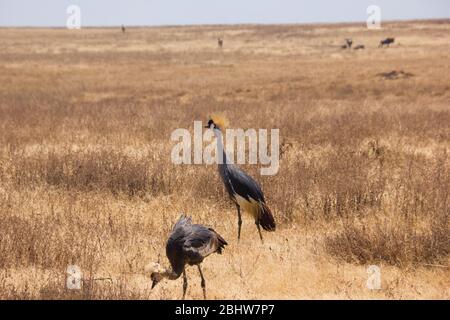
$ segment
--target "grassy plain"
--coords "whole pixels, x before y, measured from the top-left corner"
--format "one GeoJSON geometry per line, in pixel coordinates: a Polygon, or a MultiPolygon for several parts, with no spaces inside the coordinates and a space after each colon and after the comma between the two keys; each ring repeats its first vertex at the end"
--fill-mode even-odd
{"type": "MultiPolygon", "coordinates": [[[[159,258],[166,264],[164,245],[172,225],[182,211],[193,216],[194,221],[212,226],[230,243],[222,255],[212,255],[203,263],[208,297],[214,299],[450,299],[450,277],[449,260],[450,120],[450,20],[384,23],[382,30],[367,30],[363,24],[259,26],[255,25],[146,28],[128,28],[124,35],[119,28],[49,29],[0,29],[0,299],[179,299],[183,280],[162,283],[152,291],[150,279],[143,271],[145,265],[159,258]],[[244,166],[261,184],[278,223],[277,232],[264,234],[266,242],[262,245],[251,217],[244,217],[243,237],[237,245],[237,215],[221,184],[214,165],[176,166],[170,162],[170,133],[177,128],[193,129],[193,120],[205,121],[213,112],[223,112],[234,128],[279,128],[282,154],[279,173],[274,176],[259,176],[259,166],[244,166]],[[66,289],[66,269],[69,264],[77,264],[83,272],[82,290],[66,289]],[[369,264],[381,267],[381,290],[369,290],[366,285],[369,264]],[[365,44],[365,50],[341,50],[345,37],[352,37],[355,44],[365,44]],[[395,36],[396,42],[389,48],[377,48],[379,40],[395,36]],[[381,73],[400,72],[396,79],[388,79],[381,73]],[[224,37],[224,49],[217,49],[217,37],[224,37]]],[[[202,299],[200,280],[195,268],[189,268],[188,299],[202,299]]]]}

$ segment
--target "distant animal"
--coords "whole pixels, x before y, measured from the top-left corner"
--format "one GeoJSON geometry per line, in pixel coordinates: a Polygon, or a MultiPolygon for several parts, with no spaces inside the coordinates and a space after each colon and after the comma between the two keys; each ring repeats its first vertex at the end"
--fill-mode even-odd
{"type": "Polygon", "coordinates": [[[404,72],[403,70],[398,71],[394,70],[393,71],[380,73],[376,75],[388,80],[392,80],[409,78],[414,76],[414,74],[408,72],[404,72]]]}
{"type": "Polygon", "coordinates": [[[122,33],[125,33],[126,31],[125,27],[123,24],[121,27],[122,33]]]}
{"type": "Polygon", "coordinates": [[[223,39],[222,38],[218,38],[218,47],[221,48],[223,47],[223,39]]]}
{"type": "Polygon", "coordinates": [[[188,283],[185,268],[186,264],[192,266],[196,265],[200,274],[204,299],[206,299],[206,283],[200,265],[207,256],[214,253],[221,253],[227,243],[217,232],[212,229],[199,224],[192,224],[191,218],[185,215],[181,215],[179,219],[175,224],[166,244],[166,254],[172,267],[168,268],[164,268],[157,263],[153,263],[145,269],[151,272],[152,289],[163,279],[176,280],[183,274],[183,300],[185,297],[188,283]]]}
{"type": "Polygon", "coordinates": [[[355,45],[354,50],[358,50],[365,49],[365,46],[361,44],[360,44],[356,46],[355,45]]]}
{"type": "Polygon", "coordinates": [[[218,117],[212,117],[208,122],[206,127],[212,129],[217,139],[217,143],[218,153],[223,155],[223,161],[218,166],[219,174],[231,199],[236,206],[238,217],[238,242],[240,239],[242,220],[240,208],[243,208],[244,211],[251,214],[255,220],[255,222],[262,244],[263,240],[260,226],[267,231],[275,231],[276,227],[275,221],[271,211],[266,203],[264,195],[258,183],[243,171],[233,164],[229,162],[223,146],[222,135],[222,130],[225,130],[225,120],[218,117]]]}
{"type": "Polygon", "coordinates": [[[396,38],[387,38],[385,39],[380,41],[380,43],[378,47],[382,47],[386,45],[387,46],[389,47],[391,43],[394,43],[395,39],[396,38]]]}
{"type": "Polygon", "coordinates": [[[353,42],[352,38],[347,38],[345,39],[346,43],[346,44],[349,49],[352,47],[353,42]]]}

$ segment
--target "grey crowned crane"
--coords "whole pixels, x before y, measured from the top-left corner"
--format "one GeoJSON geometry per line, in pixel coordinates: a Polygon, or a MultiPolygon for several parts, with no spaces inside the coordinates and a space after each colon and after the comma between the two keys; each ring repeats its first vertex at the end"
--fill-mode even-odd
{"type": "Polygon", "coordinates": [[[146,270],[151,272],[152,289],[163,279],[176,280],[183,274],[183,300],[185,297],[188,283],[185,268],[186,265],[197,266],[201,279],[201,285],[203,292],[204,299],[206,299],[206,286],[204,277],[200,265],[206,257],[213,253],[217,253],[221,254],[224,247],[227,243],[217,232],[210,228],[197,224],[192,224],[191,218],[184,215],[183,214],[175,224],[166,244],[166,254],[170,263],[171,267],[165,269],[157,263],[152,263],[146,270]]]}
{"type": "Polygon", "coordinates": [[[220,176],[231,199],[236,206],[238,217],[238,241],[240,240],[242,221],[241,212],[241,208],[246,212],[253,216],[262,243],[264,242],[261,231],[261,227],[267,231],[275,231],[276,227],[275,221],[271,211],[266,203],[264,195],[259,185],[255,180],[229,161],[223,146],[222,134],[222,130],[225,130],[225,120],[219,117],[212,117],[208,122],[206,127],[214,131],[217,141],[217,149],[218,153],[223,155],[222,161],[219,162],[218,167],[220,176]]]}

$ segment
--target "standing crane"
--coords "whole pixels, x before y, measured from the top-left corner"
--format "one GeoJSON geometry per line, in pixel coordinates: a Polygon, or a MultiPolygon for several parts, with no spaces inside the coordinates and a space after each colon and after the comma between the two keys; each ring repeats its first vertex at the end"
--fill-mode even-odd
{"type": "Polygon", "coordinates": [[[241,209],[250,214],[254,217],[256,226],[262,243],[264,243],[261,231],[261,227],[267,231],[275,231],[276,227],[273,215],[266,203],[263,192],[257,182],[243,171],[233,164],[228,162],[226,153],[223,146],[222,134],[221,130],[225,128],[225,123],[223,119],[214,117],[209,120],[206,127],[213,130],[217,140],[217,147],[218,153],[223,155],[223,161],[220,161],[218,168],[220,176],[231,199],[236,205],[238,217],[238,241],[240,240],[241,228],[242,224],[241,209]]]}
{"type": "Polygon", "coordinates": [[[206,299],[206,286],[204,277],[200,265],[206,257],[213,253],[217,253],[221,254],[224,247],[227,243],[217,232],[210,228],[197,224],[192,224],[191,218],[181,214],[179,219],[175,224],[166,244],[166,254],[172,267],[168,268],[164,268],[157,263],[152,263],[147,270],[151,272],[152,289],[164,278],[171,280],[176,280],[183,274],[183,300],[185,297],[188,283],[185,268],[186,264],[191,266],[196,265],[200,274],[204,299],[206,299]]]}

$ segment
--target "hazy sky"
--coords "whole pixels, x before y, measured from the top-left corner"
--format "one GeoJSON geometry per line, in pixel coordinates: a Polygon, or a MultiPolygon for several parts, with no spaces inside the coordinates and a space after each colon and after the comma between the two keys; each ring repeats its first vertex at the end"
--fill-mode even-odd
{"type": "Polygon", "coordinates": [[[67,7],[72,4],[80,6],[81,12],[81,26],[134,25],[159,25],[204,24],[255,23],[297,23],[366,21],[368,16],[366,10],[369,5],[378,5],[381,9],[381,20],[440,18],[450,18],[450,0],[124,0],[120,1],[116,0],[0,0],[0,26],[65,26],[68,15],[66,11],[67,7]]]}

